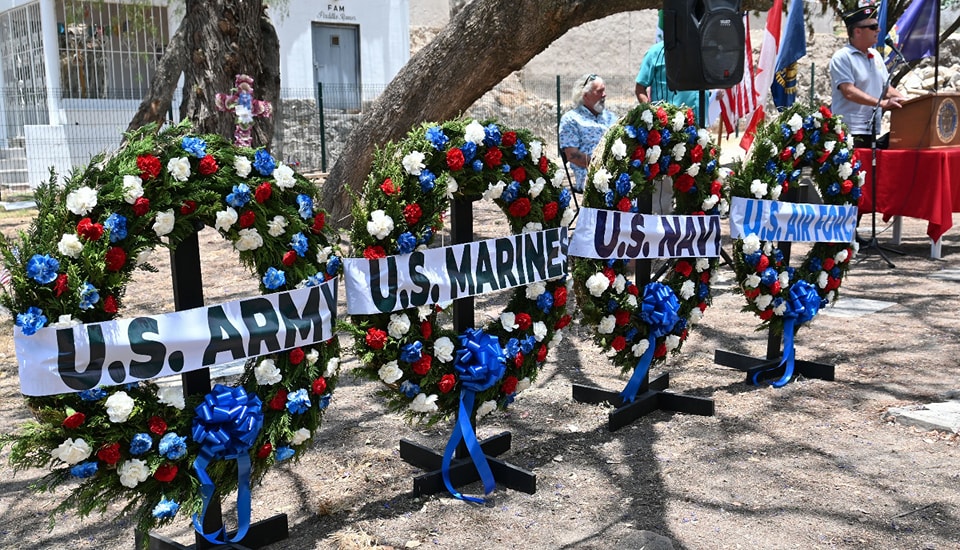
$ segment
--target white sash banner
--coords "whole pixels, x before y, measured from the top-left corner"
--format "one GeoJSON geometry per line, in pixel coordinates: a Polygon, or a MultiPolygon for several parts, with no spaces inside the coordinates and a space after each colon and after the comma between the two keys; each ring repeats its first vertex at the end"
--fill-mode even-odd
{"type": "Polygon", "coordinates": [[[315,344],[332,338],[337,308],[337,278],[320,285],[166,314],[63,327],[44,327],[28,337],[16,326],[14,336],[22,394],[30,396],[52,395],[82,391],[97,387],[125,384],[202,369],[215,365],[315,344]]]}
{"type": "Polygon", "coordinates": [[[380,314],[414,307],[451,301],[460,298],[511,288],[567,275],[567,227],[562,227],[451,246],[414,251],[409,254],[389,256],[381,259],[344,258],[344,274],[348,314],[380,314]]]}
{"type": "Polygon", "coordinates": [[[719,216],[665,215],[641,214],[583,207],[579,210],[577,225],[570,246],[570,256],[598,259],[636,259],[716,257],[720,255],[721,223],[719,216]]]}
{"type": "Polygon", "coordinates": [[[825,242],[848,243],[853,241],[857,222],[857,206],[795,203],[733,197],[729,214],[731,237],[735,239],[754,234],[762,241],[799,242],[825,242]]]}

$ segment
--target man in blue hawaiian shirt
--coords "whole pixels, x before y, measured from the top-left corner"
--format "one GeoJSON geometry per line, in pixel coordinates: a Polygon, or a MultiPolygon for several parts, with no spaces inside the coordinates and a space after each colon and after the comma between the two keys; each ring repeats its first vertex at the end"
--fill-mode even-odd
{"type": "Polygon", "coordinates": [[[595,74],[589,74],[578,80],[573,90],[573,98],[574,108],[562,116],[559,127],[559,144],[575,175],[575,191],[583,191],[591,156],[605,131],[615,123],[617,117],[605,108],[605,85],[603,79],[595,74]]]}

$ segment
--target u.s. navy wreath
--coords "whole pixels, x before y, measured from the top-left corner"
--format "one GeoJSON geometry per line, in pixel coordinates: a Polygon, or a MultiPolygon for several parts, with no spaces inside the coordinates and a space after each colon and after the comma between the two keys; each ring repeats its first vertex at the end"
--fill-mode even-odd
{"type": "Polygon", "coordinates": [[[716,146],[710,142],[708,132],[695,127],[692,110],[668,105],[640,104],[608,130],[594,154],[583,199],[584,208],[576,228],[571,249],[576,294],[587,325],[593,327],[594,341],[606,351],[612,351],[612,361],[625,373],[633,368],[633,374],[622,394],[625,400],[632,402],[650,366],[664,360],[668,351],[679,351],[693,324],[698,322],[711,300],[710,283],[719,253],[720,215],[727,207],[716,146]],[[630,258],[678,258],[662,281],[654,281],[640,288],[629,279],[630,258]],[[670,196],[669,216],[640,215],[637,199],[661,190],[670,196]]]}
{"type": "Polygon", "coordinates": [[[761,329],[768,328],[784,336],[784,360],[787,365],[784,376],[772,383],[778,387],[787,383],[793,374],[793,336],[801,325],[814,317],[821,307],[835,300],[856,248],[854,237],[857,214],[856,205],[861,193],[863,174],[853,151],[852,136],[846,135],[841,119],[825,107],[814,109],[798,103],[761,128],[745,163],[736,167],[729,178],[731,197],[731,236],[733,240],[733,265],[739,288],[747,299],[745,310],[753,312],[761,318],[761,329]],[[823,204],[789,204],[778,201],[782,194],[798,186],[803,167],[810,167],[814,186],[823,204]],[[786,265],[777,241],[815,242],[797,268],[786,265]]]}
{"type": "Polygon", "coordinates": [[[258,481],[270,465],[299,455],[319,427],[339,373],[339,349],[333,336],[337,276],[343,267],[325,223],[325,213],[315,208],[316,186],[262,149],[237,148],[215,135],[192,135],[187,122],[158,132],[149,126],[128,136],[127,145],[112,156],[100,156],[61,183],[54,173],[35,193],[39,213],[27,232],[0,244],[0,252],[12,278],[0,300],[14,315],[21,386],[37,419],[2,441],[12,443],[10,458],[15,468],[49,467],[53,470],[36,485],[47,491],[64,484],[71,488],[56,512],[74,509],[83,516],[123,500],[143,531],[171,520],[177,513],[202,514],[214,489],[224,495],[238,489],[238,528],[249,518],[249,480],[258,481]],[[163,315],[117,319],[134,269],[154,269],[144,258],[157,246],[175,247],[201,223],[214,227],[232,244],[242,263],[258,276],[263,296],[163,315]],[[178,385],[150,381],[157,377],[250,357],[238,387],[217,386],[210,394],[186,396],[178,385]]]}

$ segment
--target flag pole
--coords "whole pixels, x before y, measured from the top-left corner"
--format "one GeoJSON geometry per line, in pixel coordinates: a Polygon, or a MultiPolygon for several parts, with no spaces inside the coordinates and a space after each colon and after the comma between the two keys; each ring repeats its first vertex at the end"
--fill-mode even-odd
{"type": "Polygon", "coordinates": [[[939,48],[940,44],[939,40],[940,20],[941,0],[937,0],[938,6],[935,16],[935,53],[934,76],[934,92],[938,91],[938,80],[939,58],[939,48]]]}

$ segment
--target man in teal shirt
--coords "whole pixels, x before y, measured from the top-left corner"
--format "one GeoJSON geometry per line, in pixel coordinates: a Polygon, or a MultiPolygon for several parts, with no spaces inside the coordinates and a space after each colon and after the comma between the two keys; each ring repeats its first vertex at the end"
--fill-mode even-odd
{"type": "Polygon", "coordinates": [[[668,87],[664,56],[664,41],[658,41],[649,48],[644,57],[636,79],[635,94],[638,100],[642,103],[664,101],[679,106],[684,105],[693,109],[695,120],[699,122],[699,91],[695,90],[687,91],[673,91],[668,87]]]}

